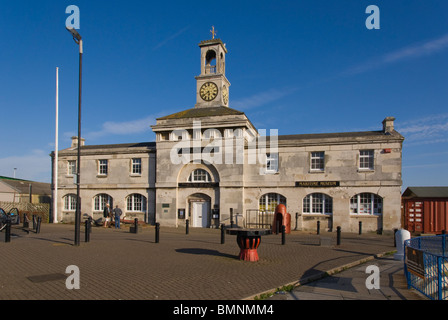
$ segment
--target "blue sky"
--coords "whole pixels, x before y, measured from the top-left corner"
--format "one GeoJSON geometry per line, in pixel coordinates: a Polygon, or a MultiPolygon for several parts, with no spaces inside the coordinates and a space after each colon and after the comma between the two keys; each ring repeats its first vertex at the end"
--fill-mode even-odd
{"type": "Polygon", "coordinates": [[[244,111],[258,129],[278,129],[281,134],[380,130],[385,116],[396,116],[396,129],[406,137],[403,150],[403,187],[421,185],[448,185],[448,58],[448,2],[444,0],[413,1],[349,0],[327,1],[169,1],[16,1],[2,1],[0,13],[1,46],[0,105],[2,112],[0,143],[0,175],[13,176],[16,167],[16,178],[51,182],[50,152],[55,148],[55,74],[59,66],[59,149],[70,147],[70,137],[77,133],[78,48],[65,28],[66,6],[77,5],[80,10],[80,32],[84,42],[82,114],[82,135],[88,144],[100,144],[155,141],[150,127],[158,117],[193,107],[195,103],[195,78],[200,72],[200,51],[198,43],[211,37],[210,30],[213,25],[229,51],[226,60],[226,75],[230,82],[230,107],[244,111]],[[376,5],[380,10],[380,29],[368,30],[364,24],[369,15],[365,12],[368,5],[376,5]]]}

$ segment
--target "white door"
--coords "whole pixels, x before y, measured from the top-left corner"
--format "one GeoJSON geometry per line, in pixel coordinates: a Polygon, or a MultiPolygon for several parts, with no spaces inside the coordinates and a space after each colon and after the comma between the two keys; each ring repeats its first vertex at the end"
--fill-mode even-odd
{"type": "Polygon", "coordinates": [[[208,211],[209,203],[207,202],[193,202],[192,205],[192,226],[195,227],[207,227],[208,217],[208,211]]]}

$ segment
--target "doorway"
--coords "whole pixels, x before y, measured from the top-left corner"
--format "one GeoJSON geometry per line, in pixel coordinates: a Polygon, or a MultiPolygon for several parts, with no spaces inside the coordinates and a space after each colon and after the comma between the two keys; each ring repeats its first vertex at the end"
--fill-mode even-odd
{"type": "Polygon", "coordinates": [[[206,201],[194,201],[192,202],[191,203],[191,211],[192,227],[200,227],[204,228],[208,227],[208,220],[210,208],[210,202],[206,201]]]}

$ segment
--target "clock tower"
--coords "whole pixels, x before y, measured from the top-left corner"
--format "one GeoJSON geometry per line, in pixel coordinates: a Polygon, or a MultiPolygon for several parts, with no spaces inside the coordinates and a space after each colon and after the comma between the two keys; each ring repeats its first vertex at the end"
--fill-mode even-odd
{"type": "Polygon", "coordinates": [[[195,77],[197,82],[196,97],[196,101],[195,108],[220,107],[224,106],[228,108],[229,98],[229,88],[230,84],[225,75],[225,57],[227,50],[224,43],[219,39],[214,39],[215,33],[214,28],[213,27],[212,32],[213,39],[202,41],[198,44],[201,49],[201,74],[195,77]]]}

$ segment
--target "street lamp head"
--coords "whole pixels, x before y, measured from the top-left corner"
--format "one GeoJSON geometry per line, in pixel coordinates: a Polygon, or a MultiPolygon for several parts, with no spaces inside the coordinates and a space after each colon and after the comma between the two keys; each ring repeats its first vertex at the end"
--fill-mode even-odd
{"type": "Polygon", "coordinates": [[[81,42],[82,37],[81,36],[76,30],[77,29],[67,27],[66,28],[72,35],[74,40],[75,40],[78,44],[80,40],[81,42]]]}

